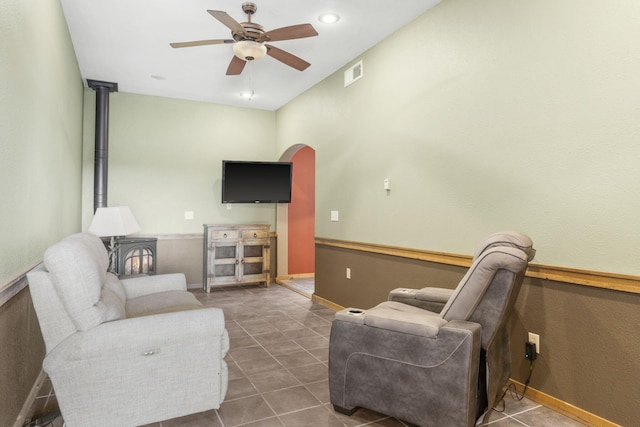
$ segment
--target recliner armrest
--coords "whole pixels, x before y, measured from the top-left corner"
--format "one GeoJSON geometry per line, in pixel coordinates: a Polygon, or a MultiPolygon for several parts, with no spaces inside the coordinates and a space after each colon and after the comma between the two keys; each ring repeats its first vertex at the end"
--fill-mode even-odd
{"type": "Polygon", "coordinates": [[[355,309],[351,308],[339,311],[335,317],[337,320],[364,325],[376,328],[430,338],[434,338],[438,335],[440,328],[449,323],[436,314],[422,309],[395,302],[386,301],[368,310],[355,309]]]}
{"type": "Polygon", "coordinates": [[[182,348],[186,351],[195,344],[206,342],[213,342],[213,337],[219,337],[225,342],[222,349],[224,354],[228,349],[223,311],[218,308],[203,308],[195,310],[158,314],[103,323],[92,329],[74,334],[62,342],[48,354],[44,362],[46,371],[67,365],[70,360],[78,362],[83,361],[94,364],[99,360],[122,360],[145,356],[151,352],[161,352],[166,348],[182,348]]]}
{"type": "Polygon", "coordinates": [[[455,290],[450,289],[431,287],[426,287],[421,289],[397,288],[393,290],[389,293],[388,300],[399,302],[417,307],[436,313],[440,313],[455,290]]]}
{"type": "Polygon", "coordinates": [[[186,276],[182,273],[176,273],[172,274],[167,274],[143,276],[119,279],[125,290],[126,298],[130,299],[150,294],[167,291],[187,291],[186,276]]]}

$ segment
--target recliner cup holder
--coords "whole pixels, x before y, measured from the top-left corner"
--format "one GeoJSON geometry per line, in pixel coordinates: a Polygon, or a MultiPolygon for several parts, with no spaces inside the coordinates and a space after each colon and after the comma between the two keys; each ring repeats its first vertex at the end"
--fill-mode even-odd
{"type": "Polygon", "coordinates": [[[349,309],[348,312],[351,315],[361,315],[365,313],[365,311],[360,309],[349,309]]]}

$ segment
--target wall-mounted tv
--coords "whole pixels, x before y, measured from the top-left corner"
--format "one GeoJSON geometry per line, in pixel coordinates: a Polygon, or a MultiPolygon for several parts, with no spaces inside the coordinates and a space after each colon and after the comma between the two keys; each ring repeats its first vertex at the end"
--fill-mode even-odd
{"type": "Polygon", "coordinates": [[[292,172],[293,166],[291,162],[263,162],[222,160],[222,203],[291,203],[292,172]]]}

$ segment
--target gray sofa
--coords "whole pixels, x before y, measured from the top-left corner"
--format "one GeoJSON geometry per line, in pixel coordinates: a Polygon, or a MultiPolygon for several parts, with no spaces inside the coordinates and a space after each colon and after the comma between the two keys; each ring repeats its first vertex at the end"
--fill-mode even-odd
{"type": "Polygon", "coordinates": [[[77,233],[48,248],[44,255],[43,265],[28,274],[29,287],[46,347],[43,369],[50,377],[66,426],[135,426],[218,408],[225,397],[228,379],[227,366],[223,359],[230,346],[222,310],[215,308],[203,308],[195,296],[186,290],[186,280],[183,274],[145,276],[120,280],[108,271],[108,253],[99,237],[86,233],[77,233]]]}
{"type": "Polygon", "coordinates": [[[359,407],[365,407],[422,426],[473,426],[494,403],[510,374],[510,358],[507,322],[520,289],[528,263],[536,255],[529,237],[516,231],[492,234],[479,248],[467,273],[454,290],[432,287],[420,289],[397,288],[390,293],[389,300],[367,310],[349,308],[338,312],[332,324],[329,353],[330,400],[336,410],[350,415],[359,407]]]}

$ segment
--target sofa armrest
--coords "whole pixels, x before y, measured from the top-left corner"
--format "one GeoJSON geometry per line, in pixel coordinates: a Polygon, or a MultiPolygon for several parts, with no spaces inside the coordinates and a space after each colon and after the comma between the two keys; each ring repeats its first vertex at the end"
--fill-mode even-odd
{"type": "Polygon", "coordinates": [[[167,291],[187,291],[186,276],[182,273],[176,273],[172,274],[167,274],[144,276],[140,276],[131,278],[119,279],[125,290],[127,300],[128,299],[155,293],[167,291]]]}
{"type": "Polygon", "coordinates": [[[190,347],[216,341],[216,337],[223,341],[220,349],[221,353],[218,357],[223,358],[229,348],[228,337],[226,332],[223,311],[218,308],[204,308],[195,310],[158,314],[103,323],[92,329],[85,332],[78,332],[64,341],[50,352],[45,360],[45,370],[49,371],[67,365],[71,362],[80,362],[85,361],[93,365],[101,364],[100,360],[120,361],[125,368],[124,361],[142,357],[160,354],[167,349],[181,349],[186,352],[190,352],[190,347]]]}
{"type": "Polygon", "coordinates": [[[388,298],[389,301],[395,301],[421,308],[436,313],[440,313],[455,290],[451,289],[431,287],[426,287],[421,289],[397,288],[390,292],[388,298]]]}

